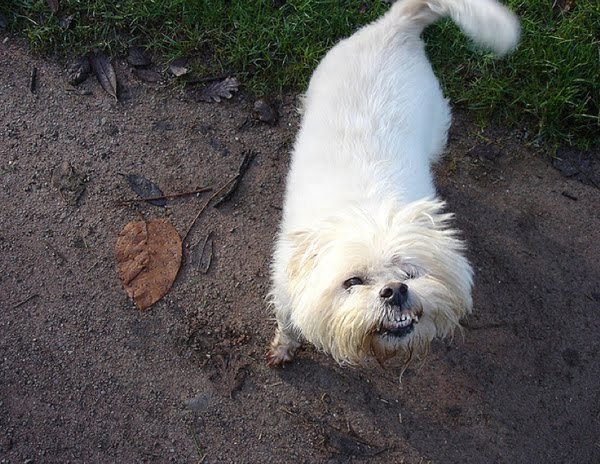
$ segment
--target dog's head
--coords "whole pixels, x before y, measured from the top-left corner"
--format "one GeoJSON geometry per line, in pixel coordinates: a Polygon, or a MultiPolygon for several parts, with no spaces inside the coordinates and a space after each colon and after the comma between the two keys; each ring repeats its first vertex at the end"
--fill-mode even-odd
{"type": "Polygon", "coordinates": [[[471,310],[472,269],[463,254],[464,246],[450,226],[452,215],[442,211],[443,202],[423,200],[402,206],[382,204],[370,213],[357,209],[330,218],[316,229],[296,232],[285,237],[292,251],[287,270],[292,324],[307,340],[330,354],[340,363],[357,364],[370,355],[383,360],[403,350],[411,352],[425,350],[433,338],[451,334],[457,326],[460,318],[471,310]]]}

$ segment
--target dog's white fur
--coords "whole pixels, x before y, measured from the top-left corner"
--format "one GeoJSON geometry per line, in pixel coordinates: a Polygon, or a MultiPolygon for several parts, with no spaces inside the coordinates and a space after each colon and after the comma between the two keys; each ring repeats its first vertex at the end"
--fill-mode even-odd
{"type": "Polygon", "coordinates": [[[453,215],[443,212],[444,203],[437,199],[430,167],[445,147],[451,112],[426,56],[420,35],[423,29],[441,16],[450,16],[472,40],[502,55],[515,46],[519,36],[519,24],[514,14],[494,0],[398,0],[384,16],[333,47],[315,70],[303,103],[303,119],[294,149],[287,185],[283,215],[273,260],[271,300],[279,326],[269,354],[270,365],[278,365],[291,360],[303,337],[341,363],[358,364],[371,355],[383,360],[399,351],[424,350],[432,339],[452,334],[460,318],[471,311],[472,270],[463,253],[465,247],[450,224],[453,215]],[[396,306],[385,303],[378,293],[392,281],[408,285],[407,302],[396,306]],[[402,314],[409,314],[413,322],[413,332],[399,336],[387,334],[385,328],[398,324],[402,314]],[[361,277],[363,285],[343,286],[351,277],[361,277]]]}

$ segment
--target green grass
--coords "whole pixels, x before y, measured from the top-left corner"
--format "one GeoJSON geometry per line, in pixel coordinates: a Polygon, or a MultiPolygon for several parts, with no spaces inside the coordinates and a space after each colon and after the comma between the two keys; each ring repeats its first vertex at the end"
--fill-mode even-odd
{"type": "MultiPolygon", "coordinates": [[[[257,93],[302,89],[321,56],[338,40],[383,13],[387,7],[376,0],[61,0],[58,16],[51,15],[44,0],[0,0],[0,10],[9,20],[11,29],[27,37],[35,50],[65,57],[99,47],[114,55],[124,55],[128,45],[147,45],[163,64],[178,56],[196,56],[199,72],[235,71],[242,82],[257,93]],[[60,27],[59,17],[73,15],[73,25],[66,31],[60,27]]],[[[523,21],[523,38],[518,50],[507,59],[497,60],[474,49],[451,22],[442,22],[426,31],[428,50],[445,89],[455,104],[465,106],[483,117],[495,116],[508,123],[526,125],[537,139],[549,144],[574,143],[585,148],[600,142],[600,2],[596,0],[574,0],[572,10],[562,13],[552,9],[552,0],[507,0],[523,21]]]]}

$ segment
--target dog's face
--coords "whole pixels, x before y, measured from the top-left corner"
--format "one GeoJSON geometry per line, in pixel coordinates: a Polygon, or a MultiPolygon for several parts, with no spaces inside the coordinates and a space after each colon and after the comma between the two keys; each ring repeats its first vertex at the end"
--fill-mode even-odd
{"type": "Polygon", "coordinates": [[[357,211],[332,218],[316,230],[302,231],[288,237],[293,254],[287,270],[292,307],[291,318],[293,326],[309,341],[332,355],[338,362],[356,364],[372,354],[382,361],[402,350],[425,350],[432,338],[450,335],[458,324],[459,318],[471,310],[472,269],[462,252],[464,247],[448,223],[452,216],[441,212],[443,203],[435,201],[421,201],[405,206],[381,205],[374,216],[357,211]]]}

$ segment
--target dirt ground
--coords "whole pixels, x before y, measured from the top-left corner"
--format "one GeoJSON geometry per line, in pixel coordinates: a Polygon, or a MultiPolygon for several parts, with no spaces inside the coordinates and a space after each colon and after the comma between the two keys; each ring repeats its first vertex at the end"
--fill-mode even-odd
{"type": "MultiPolygon", "coordinates": [[[[293,96],[279,101],[280,121],[274,126],[252,121],[252,100],[242,94],[220,104],[197,103],[191,92],[138,82],[124,63],[117,62],[122,101],[116,102],[91,78],[75,90],[67,84],[63,69],[53,62],[32,56],[23,44],[10,37],[0,45],[0,310],[0,463],[199,463],[315,462],[474,463],[600,463],[600,190],[599,154],[569,154],[574,164],[560,173],[543,154],[533,152],[520,142],[520,132],[496,128],[481,130],[465,115],[456,115],[447,157],[438,169],[438,185],[465,236],[476,272],[475,311],[460,337],[435,344],[426,362],[410,366],[400,381],[401,362],[345,369],[307,346],[294,364],[278,371],[267,368],[263,354],[275,328],[265,306],[272,239],[278,223],[290,146],[298,123],[293,96]],[[120,201],[135,197],[120,174],[141,173],[170,194],[221,183],[236,171],[245,151],[257,154],[232,201],[204,213],[188,237],[181,272],[167,297],[144,313],[134,309],[117,277],[113,251],[117,233],[137,212],[120,201]],[[214,257],[208,273],[202,273],[201,246],[210,232],[214,240],[214,257]],[[57,174],[65,161],[71,164],[77,175],[75,184],[62,182],[57,174]],[[38,93],[29,92],[32,67],[38,68],[38,93]]],[[[171,200],[167,207],[139,206],[145,218],[168,217],[183,235],[207,196],[171,200]]]]}

